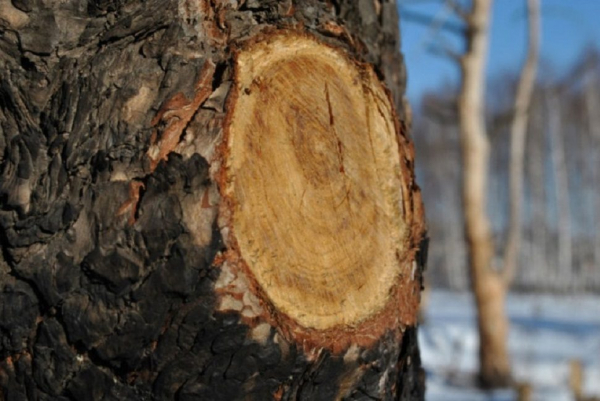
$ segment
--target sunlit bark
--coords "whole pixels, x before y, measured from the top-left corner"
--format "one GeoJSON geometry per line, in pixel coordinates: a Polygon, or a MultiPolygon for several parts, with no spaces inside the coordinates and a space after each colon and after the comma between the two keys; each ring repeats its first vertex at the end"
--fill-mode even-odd
{"type": "Polygon", "coordinates": [[[507,242],[505,248],[503,271],[505,282],[509,285],[513,281],[518,262],[519,249],[521,241],[521,219],[523,199],[523,185],[525,148],[531,100],[536,76],[539,53],[540,31],[539,0],[528,0],[527,5],[528,9],[529,27],[528,54],[520,76],[515,102],[514,113],[511,129],[511,134],[509,190],[510,215],[507,242]]]}
{"type": "Polygon", "coordinates": [[[480,379],[485,386],[500,386],[510,383],[510,366],[506,343],[508,324],[504,310],[505,287],[501,278],[491,267],[494,250],[489,218],[486,209],[487,177],[489,162],[489,143],[486,132],[484,115],[485,69],[489,38],[488,34],[492,0],[474,0],[472,8],[467,20],[467,51],[461,59],[462,82],[458,105],[463,166],[463,205],[465,217],[465,235],[467,240],[469,263],[473,289],[478,311],[478,325],[480,336],[480,379]]]}

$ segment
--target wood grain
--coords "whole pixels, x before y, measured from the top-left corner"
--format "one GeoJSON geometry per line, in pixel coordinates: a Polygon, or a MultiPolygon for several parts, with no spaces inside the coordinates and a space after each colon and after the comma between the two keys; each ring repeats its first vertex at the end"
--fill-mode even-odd
{"type": "Polygon", "coordinates": [[[230,241],[235,238],[241,256],[274,307],[303,326],[322,330],[341,325],[353,326],[382,310],[393,294],[392,288],[405,276],[410,276],[410,264],[401,263],[410,247],[410,216],[405,216],[402,193],[407,191],[401,168],[394,110],[386,93],[370,68],[352,61],[341,51],[320,43],[307,36],[286,33],[269,37],[250,46],[237,56],[236,79],[227,139],[226,180],[223,195],[231,200],[230,241]]]}

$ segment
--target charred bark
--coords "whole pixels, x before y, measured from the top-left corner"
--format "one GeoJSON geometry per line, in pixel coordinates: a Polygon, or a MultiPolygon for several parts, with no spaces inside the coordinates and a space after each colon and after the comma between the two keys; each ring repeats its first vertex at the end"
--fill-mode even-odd
{"type": "MultiPolygon", "coordinates": [[[[385,80],[402,121],[405,73],[398,47],[397,7],[393,1],[248,1],[225,0],[44,2],[33,0],[0,1],[0,347],[0,400],[320,400],[349,399],[422,400],[424,387],[414,323],[399,317],[369,343],[303,341],[277,324],[279,320],[246,314],[252,303],[274,316],[267,298],[255,301],[249,289],[228,298],[217,290],[218,284],[229,281],[223,277],[228,248],[219,219],[222,197],[215,173],[229,107],[226,101],[234,83],[235,54],[249,41],[273,31],[297,31],[346,54],[353,62],[374,64],[377,75],[385,80]]],[[[402,167],[407,171],[405,204],[412,212],[408,259],[415,284],[402,288],[417,303],[425,252],[417,251],[423,236],[422,209],[414,180],[412,144],[400,124],[396,127],[402,167]]],[[[415,307],[398,302],[400,308],[415,307]]]]}

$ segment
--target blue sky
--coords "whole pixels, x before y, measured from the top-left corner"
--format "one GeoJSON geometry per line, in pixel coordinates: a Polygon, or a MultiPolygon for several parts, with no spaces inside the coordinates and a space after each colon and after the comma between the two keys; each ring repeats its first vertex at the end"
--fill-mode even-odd
{"type": "MultiPolygon", "coordinates": [[[[441,30],[437,30],[402,17],[402,9],[432,16],[437,21],[458,22],[439,0],[398,0],[401,18],[402,51],[405,55],[408,71],[408,96],[412,104],[417,105],[421,94],[425,91],[435,89],[444,83],[458,82],[459,68],[449,59],[435,54],[429,49],[449,45],[456,51],[462,51],[462,41],[457,35],[441,30]]],[[[590,45],[600,46],[600,0],[542,0],[542,24],[541,69],[542,74],[562,74],[573,64],[586,47],[590,45]]],[[[495,0],[494,5],[491,32],[491,45],[488,57],[488,76],[494,76],[509,71],[519,71],[525,55],[526,25],[525,0],[495,0]]]]}

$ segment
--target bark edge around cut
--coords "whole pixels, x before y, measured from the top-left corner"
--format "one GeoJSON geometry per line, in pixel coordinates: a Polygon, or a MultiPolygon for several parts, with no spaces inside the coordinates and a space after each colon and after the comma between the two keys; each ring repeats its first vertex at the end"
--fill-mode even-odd
{"type": "Polygon", "coordinates": [[[222,198],[219,223],[227,249],[222,268],[228,277],[244,277],[240,280],[220,282],[219,289],[223,300],[249,289],[253,296],[245,309],[248,322],[260,316],[281,330],[286,336],[310,347],[326,347],[340,352],[353,344],[368,346],[389,330],[401,333],[404,327],[415,323],[420,296],[421,283],[416,271],[415,254],[424,232],[424,220],[419,190],[414,181],[414,150],[399,122],[390,96],[370,65],[355,60],[350,53],[323,43],[309,34],[286,30],[277,30],[262,35],[240,46],[236,53],[234,81],[229,97],[217,178],[222,198]]]}

